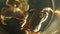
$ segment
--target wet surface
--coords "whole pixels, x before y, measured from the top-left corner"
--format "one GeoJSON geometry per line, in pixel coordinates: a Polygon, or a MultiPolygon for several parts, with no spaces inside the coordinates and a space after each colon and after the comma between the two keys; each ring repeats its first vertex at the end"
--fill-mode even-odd
{"type": "Polygon", "coordinates": [[[52,22],[49,27],[44,30],[45,31],[40,34],[60,34],[60,13],[58,14],[59,13],[54,13],[53,19],[52,22]]]}

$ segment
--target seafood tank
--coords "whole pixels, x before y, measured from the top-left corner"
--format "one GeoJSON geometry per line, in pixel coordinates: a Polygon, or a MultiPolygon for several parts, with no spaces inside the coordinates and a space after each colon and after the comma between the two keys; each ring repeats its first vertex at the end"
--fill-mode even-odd
{"type": "Polygon", "coordinates": [[[0,0],[0,34],[60,34],[60,0],[0,0]]]}

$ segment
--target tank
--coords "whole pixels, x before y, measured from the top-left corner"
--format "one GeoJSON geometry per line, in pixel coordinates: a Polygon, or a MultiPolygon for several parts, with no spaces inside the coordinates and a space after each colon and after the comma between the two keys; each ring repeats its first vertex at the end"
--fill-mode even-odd
{"type": "Polygon", "coordinates": [[[0,2],[0,23],[1,21],[0,26],[0,34],[60,34],[60,26],[59,28],[60,24],[60,3],[59,5],[60,1],[60,0],[0,0],[1,4],[0,2]]]}

